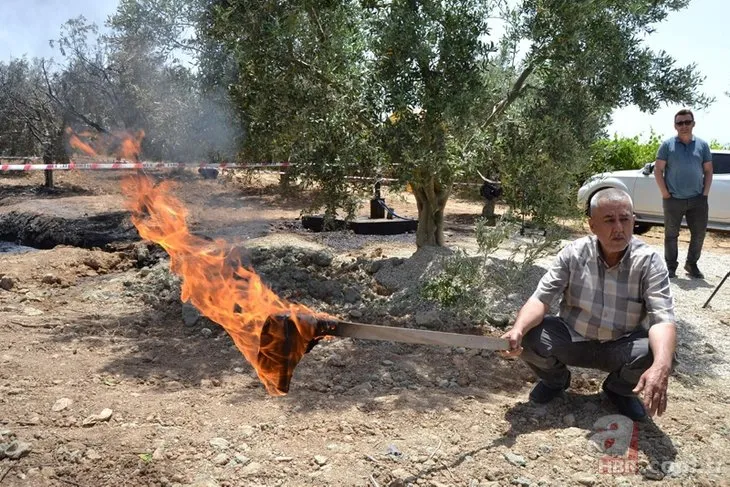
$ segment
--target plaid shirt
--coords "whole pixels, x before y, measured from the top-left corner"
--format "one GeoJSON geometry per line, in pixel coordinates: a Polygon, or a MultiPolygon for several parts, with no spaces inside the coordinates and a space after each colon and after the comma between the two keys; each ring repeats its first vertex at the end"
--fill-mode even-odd
{"type": "Polygon", "coordinates": [[[533,296],[549,306],[562,293],[559,316],[567,323],[574,341],[587,340],[609,341],[617,339],[630,333],[642,326],[646,329],[657,323],[674,322],[673,300],[671,295],[667,268],[662,258],[644,242],[633,237],[621,261],[609,269],[599,250],[597,237],[587,236],[572,242],[559,252],[555,263],[542,278],[533,296]]]}

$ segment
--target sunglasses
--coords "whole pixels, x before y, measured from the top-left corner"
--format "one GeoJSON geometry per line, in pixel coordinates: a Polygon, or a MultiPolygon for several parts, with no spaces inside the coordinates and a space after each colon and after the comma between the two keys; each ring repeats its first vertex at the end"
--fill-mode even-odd
{"type": "Polygon", "coordinates": [[[691,125],[694,121],[695,120],[682,120],[684,121],[679,121],[675,122],[675,125],[680,126],[687,126],[691,125]]]}

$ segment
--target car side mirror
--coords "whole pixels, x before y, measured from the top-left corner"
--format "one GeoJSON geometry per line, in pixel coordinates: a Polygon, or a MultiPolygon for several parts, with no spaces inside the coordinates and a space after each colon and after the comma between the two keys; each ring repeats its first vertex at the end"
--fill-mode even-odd
{"type": "Polygon", "coordinates": [[[647,176],[653,173],[654,169],[654,163],[652,162],[644,165],[642,170],[642,174],[646,176],[647,176]]]}

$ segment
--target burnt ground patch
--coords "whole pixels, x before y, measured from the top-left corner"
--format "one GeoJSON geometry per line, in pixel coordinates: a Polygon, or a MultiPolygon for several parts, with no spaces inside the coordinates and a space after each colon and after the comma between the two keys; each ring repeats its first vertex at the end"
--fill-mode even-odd
{"type": "Polygon", "coordinates": [[[86,216],[81,218],[67,218],[28,212],[11,211],[0,215],[0,240],[41,249],[49,249],[59,245],[68,245],[85,248],[99,248],[106,249],[112,244],[131,243],[140,240],[139,235],[129,218],[129,213],[125,211],[115,211],[86,216]]]}
{"type": "Polygon", "coordinates": [[[91,196],[96,193],[92,190],[72,184],[61,184],[50,188],[40,185],[0,185],[0,203],[5,204],[10,204],[30,198],[40,198],[45,199],[69,197],[70,196],[91,196]]]}

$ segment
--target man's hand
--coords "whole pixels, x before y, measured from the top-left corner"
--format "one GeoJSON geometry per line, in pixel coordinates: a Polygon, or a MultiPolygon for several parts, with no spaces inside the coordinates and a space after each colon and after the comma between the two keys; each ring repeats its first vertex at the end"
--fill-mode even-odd
{"type": "Polygon", "coordinates": [[[656,414],[660,416],[665,412],[667,405],[667,390],[669,374],[669,369],[658,366],[652,366],[644,372],[640,378],[638,383],[633,392],[637,394],[641,394],[642,398],[650,416],[656,414]]]}
{"type": "Polygon", "coordinates": [[[502,356],[506,358],[514,358],[520,355],[523,350],[521,344],[523,336],[522,331],[513,327],[500,337],[509,341],[510,350],[501,352],[502,356]]]}
{"type": "Polygon", "coordinates": [[[665,199],[669,199],[671,198],[671,194],[667,191],[662,193],[662,198],[665,199]]]}

